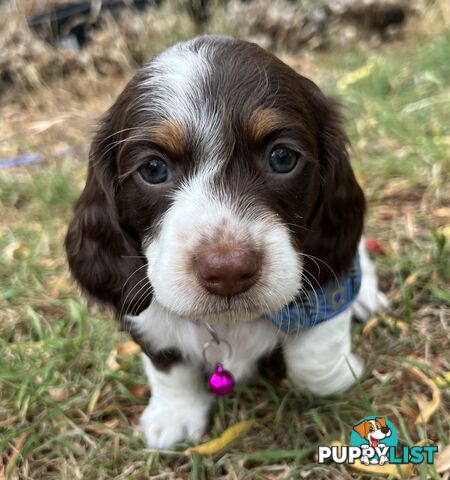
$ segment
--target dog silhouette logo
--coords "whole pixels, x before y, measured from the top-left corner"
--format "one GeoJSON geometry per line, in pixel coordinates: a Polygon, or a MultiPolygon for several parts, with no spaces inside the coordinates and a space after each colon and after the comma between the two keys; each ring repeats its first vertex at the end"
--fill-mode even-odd
{"type": "Polygon", "coordinates": [[[384,465],[389,462],[389,455],[390,447],[396,448],[398,443],[398,437],[395,428],[388,420],[383,417],[375,416],[370,416],[363,419],[358,423],[353,426],[350,441],[351,446],[361,447],[362,453],[360,460],[364,465],[374,464],[384,465]]]}

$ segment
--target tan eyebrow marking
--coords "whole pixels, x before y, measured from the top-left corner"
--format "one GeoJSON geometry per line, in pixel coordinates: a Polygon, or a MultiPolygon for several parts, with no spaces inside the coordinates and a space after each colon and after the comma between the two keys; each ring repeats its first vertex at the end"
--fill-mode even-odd
{"type": "Polygon", "coordinates": [[[253,113],[250,119],[249,127],[250,129],[250,134],[252,138],[256,143],[262,141],[267,135],[271,133],[275,130],[280,128],[286,123],[281,113],[273,109],[260,109],[253,113]]]}
{"type": "Polygon", "coordinates": [[[176,155],[181,155],[184,150],[187,143],[187,136],[185,130],[180,122],[174,119],[166,119],[150,130],[150,136],[151,140],[168,150],[169,154],[176,155]]]}

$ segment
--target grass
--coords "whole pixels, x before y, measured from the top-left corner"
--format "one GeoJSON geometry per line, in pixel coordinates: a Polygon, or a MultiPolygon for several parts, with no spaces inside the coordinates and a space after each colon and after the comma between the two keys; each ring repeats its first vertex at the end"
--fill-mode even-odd
{"type": "MultiPolygon", "coordinates": [[[[387,255],[376,257],[383,287],[393,303],[386,316],[378,318],[370,331],[355,323],[354,348],[366,360],[366,377],[347,394],[324,399],[298,393],[285,382],[273,383],[257,377],[251,386],[241,385],[232,397],[218,401],[211,416],[211,438],[239,420],[274,415],[271,423],[262,423],[224,451],[212,457],[186,456],[179,451],[163,453],[144,451],[143,441],[132,429],[149,396],[138,355],[115,355],[116,344],[125,339],[108,313],[86,306],[68,277],[62,243],[71,208],[83,184],[87,156],[82,152],[54,153],[84,141],[89,127],[84,118],[94,118],[109,104],[124,81],[101,82],[83,97],[69,94],[71,79],[35,94],[34,107],[20,107],[26,116],[18,121],[3,107],[2,127],[8,126],[8,151],[45,151],[47,161],[33,167],[0,171],[0,453],[7,478],[36,479],[135,479],[148,478],[233,479],[364,478],[340,465],[317,465],[314,455],[317,447],[337,440],[348,442],[353,423],[370,414],[387,415],[397,428],[402,443],[411,445],[425,439],[442,447],[449,444],[450,418],[450,388],[443,382],[441,405],[426,424],[414,423],[419,411],[416,397],[430,394],[429,389],[405,373],[414,364],[430,379],[450,371],[449,346],[450,279],[449,250],[450,199],[448,194],[450,129],[448,124],[450,35],[443,33],[385,45],[372,52],[361,46],[316,54],[312,62],[299,60],[300,68],[328,92],[340,96],[347,107],[348,129],[353,145],[353,164],[370,200],[366,235],[379,239],[387,255]],[[45,129],[42,120],[63,118],[45,129]]],[[[416,478],[441,478],[434,465],[420,467],[416,478]]]]}

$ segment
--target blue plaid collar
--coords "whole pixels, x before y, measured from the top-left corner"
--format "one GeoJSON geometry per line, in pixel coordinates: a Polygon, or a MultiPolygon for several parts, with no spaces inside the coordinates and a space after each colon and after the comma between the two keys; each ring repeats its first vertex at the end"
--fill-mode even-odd
{"type": "Polygon", "coordinates": [[[300,293],[295,300],[284,307],[279,311],[273,314],[265,315],[277,328],[285,333],[290,334],[297,333],[304,329],[310,328],[334,317],[346,310],[356,298],[361,285],[361,269],[359,255],[356,255],[352,265],[346,274],[330,282],[322,288],[316,289],[311,289],[300,293]]]}

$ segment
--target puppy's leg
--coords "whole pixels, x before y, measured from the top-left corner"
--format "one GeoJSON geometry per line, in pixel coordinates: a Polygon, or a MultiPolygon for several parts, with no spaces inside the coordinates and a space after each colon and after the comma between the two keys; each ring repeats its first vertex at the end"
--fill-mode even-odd
{"type": "Polygon", "coordinates": [[[172,364],[167,370],[158,370],[152,362],[146,355],[142,355],[143,366],[151,387],[151,395],[150,402],[141,416],[140,425],[145,435],[147,446],[151,448],[167,448],[178,442],[188,439],[195,441],[199,440],[207,428],[209,411],[212,401],[212,397],[205,389],[200,369],[186,362],[179,362],[172,364]]]}
{"type": "Polygon", "coordinates": [[[378,288],[378,280],[374,264],[371,260],[365,247],[363,238],[360,243],[358,250],[360,258],[362,275],[362,280],[360,290],[358,295],[351,307],[354,316],[365,323],[375,312],[380,311],[388,307],[389,303],[387,298],[378,288]]]}
{"type": "Polygon", "coordinates": [[[309,391],[316,395],[322,396],[341,392],[350,387],[363,371],[363,362],[351,352],[351,308],[333,318],[320,324],[297,335],[287,336],[284,347],[284,353],[288,375],[293,382],[299,389],[309,391]]]}

